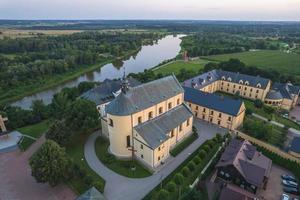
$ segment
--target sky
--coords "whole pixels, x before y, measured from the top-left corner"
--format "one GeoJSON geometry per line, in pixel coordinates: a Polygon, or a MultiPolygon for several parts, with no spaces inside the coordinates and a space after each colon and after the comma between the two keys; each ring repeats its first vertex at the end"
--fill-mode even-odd
{"type": "Polygon", "coordinates": [[[185,19],[208,20],[239,20],[272,21],[282,20],[291,21],[300,21],[300,0],[0,0],[0,19],[185,19]]]}

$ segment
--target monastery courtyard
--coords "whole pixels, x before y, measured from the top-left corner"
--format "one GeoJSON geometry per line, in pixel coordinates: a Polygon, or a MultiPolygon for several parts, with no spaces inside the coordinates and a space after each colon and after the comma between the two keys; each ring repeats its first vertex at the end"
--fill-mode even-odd
{"type": "Polygon", "coordinates": [[[105,179],[106,183],[104,193],[105,197],[109,200],[137,200],[141,199],[153,189],[161,180],[169,175],[173,171],[192,153],[203,143],[208,139],[213,138],[217,133],[221,133],[223,136],[227,131],[227,130],[200,120],[195,118],[194,125],[197,129],[199,136],[196,140],[175,157],[176,159],[172,157],[168,159],[166,163],[162,166],[161,166],[159,171],[151,176],[146,178],[137,178],[139,179],[128,178],[120,175],[107,168],[105,165],[100,162],[95,152],[95,147],[94,145],[96,140],[100,133],[98,132],[93,133],[89,138],[85,146],[85,156],[86,160],[91,168],[98,174],[105,179]]]}

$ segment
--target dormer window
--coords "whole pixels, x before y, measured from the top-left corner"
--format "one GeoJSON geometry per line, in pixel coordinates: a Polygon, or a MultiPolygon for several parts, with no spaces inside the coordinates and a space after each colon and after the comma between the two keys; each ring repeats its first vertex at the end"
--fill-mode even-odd
{"type": "Polygon", "coordinates": [[[249,82],[247,81],[246,80],[245,85],[249,85],[249,82]]]}
{"type": "Polygon", "coordinates": [[[223,77],[220,79],[225,80],[225,76],[221,76],[223,77]]]}
{"type": "Polygon", "coordinates": [[[261,88],[261,84],[259,82],[257,85],[258,88],[261,88]]]}
{"type": "Polygon", "coordinates": [[[243,80],[239,80],[239,84],[243,84],[243,80]]]}
{"type": "Polygon", "coordinates": [[[230,83],[232,81],[231,77],[228,77],[227,79],[230,83]]]}

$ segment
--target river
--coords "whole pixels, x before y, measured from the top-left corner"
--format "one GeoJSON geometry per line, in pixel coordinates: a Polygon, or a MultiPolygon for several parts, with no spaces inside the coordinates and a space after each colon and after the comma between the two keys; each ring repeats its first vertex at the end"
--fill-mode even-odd
{"type": "Polygon", "coordinates": [[[111,63],[105,65],[96,70],[82,75],[74,79],[62,84],[47,90],[28,96],[11,104],[14,106],[18,106],[24,109],[30,109],[32,101],[41,99],[46,105],[52,102],[53,95],[57,93],[66,87],[75,87],[80,83],[86,81],[102,81],[106,79],[111,79],[118,78],[122,77],[124,70],[123,68],[125,67],[126,74],[133,73],[141,72],[145,70],[153,67],[157,65],[165,60],[173,58],[178,54],[181,48],[180,46],[181,40],[182,35],[172,36],[174,35],[169,35],[157,41],[158,42],[151,45],[146,45],[142,46],[141,50],[135,55],[130,56],[127,60],[111,63]]]}

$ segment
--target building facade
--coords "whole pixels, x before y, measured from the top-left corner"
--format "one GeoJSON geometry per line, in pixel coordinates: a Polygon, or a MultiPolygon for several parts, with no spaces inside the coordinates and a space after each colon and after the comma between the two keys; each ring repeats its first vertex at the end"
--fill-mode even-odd
{"type": "Polygon", "coordinates": [[[214,70],[205,73],[190,79],[184,81],[183,85],[187,87],[192,87],[196,89],[200,90],[204,92],[213,93],[219,91],[231,94],[237,94],[241,97],[254,100],[257,99],[264,101],[265,97],[270,89],[271,83],[270,79],[266,79],[259,76],[253,76],[237,73],[221,70],[214,70]]]}
{"type": "Polygon", "coordinates": [[[184,91],[174,75],[163,78],[131,88],[125,82],[121,89],[121,93],[106,106],[106,115],[102,119],[103,131],[107,131],[106,135],[108,136],[110,143],[109,151],[114,155],[120,158],[129,158],[134,157],[150,168],[154,168],[160,165],[168,158],[170,150],[184,138],[191,134],[193,123],[193,116],[191,111],[184,103],[184,91]]]}
{"type": "Polygon", "coordinates": [[[208,122],[230,130],[234,130],[242,126],[245,114],[245,106],[243,102],[239,99],[233,99],[225,96],[221,96],[214,94],[200,91],[196,89],[192,88],[184,87],[185,93],[185,100],[191,109],[195,117],[208,122]]]}

